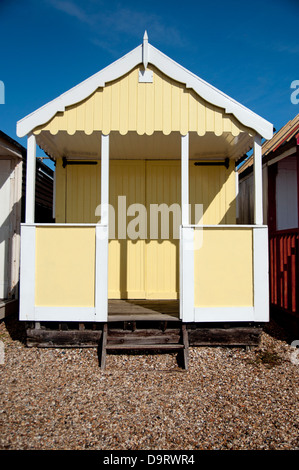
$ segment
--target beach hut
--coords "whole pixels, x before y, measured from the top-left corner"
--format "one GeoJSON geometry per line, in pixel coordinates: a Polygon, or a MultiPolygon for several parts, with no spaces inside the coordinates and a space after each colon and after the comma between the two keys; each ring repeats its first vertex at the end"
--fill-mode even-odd
{"type": "MultiPolygon", "coordinates": [[[[0,131],[0,319],[5,318],[8,314],[17,312],[19,301],[19,269],[20,247],[20,223],[25,220],[26,167],[26,150],[24,147],[2,131],[0,131]]],[[[46,165],[41,160],[37,160],[36,164],[35,179],[36,188],[35,201],[35,217],[37,222],[52,222],[53,194],[53,171],[46,165]]]]}
{"type": "MultiPolygon", "coordinates": [[[[299,297],[299,228],[298,221],[299,193],[298,189],[299,173],[298,157],[299,153],[299,113],[289,121],[268,141],[264,142],[262,147],[263,181],[264,192],[263,203],[264,220],[269,229],[269,254],[270,310],[274,317],[287,326],[296,340],[299,332],[299,311],[298,307],[299,297]]],[[[239,223],[251,223],[253,219],[253,199],[252,195],[253,173],[253,160],[250,156],[239,169],[239,223]]]]}
{"type": "Polygon", "coordinates": [[[101,338],[102,349],[174,346],[167,335],[169,325],[179,324],[182,339],[177,346],[187,349],[187,342],[202,344],[209,340],[200,336],[219,325],[241,326],[257,325],[268,321],[268,274],[267,227],[263,225],[262,192],[261,138],[272,138],[273,126],[268,122],[184,68],[151,45],[145,32],[142,44],[123,57],[18,122],[17,135],[28,138],[26,220],[22,227],[20,319],[31,323],[30,336],[46,342],[48,322],[60,324],[62,343],[74,338],[73,330],[67,338],[67,328],[78,326],[78,337],[91,339],[89,326],[93,325],[95,337],[101,338]],[[34,181],[35,157],[37,144],[55,161],[55,224],[36,224],[34,212],[34,181]],[[252,148],[254,152],[255,219],[252,225],[236,225],[236,183],[235,162],[252,148]],[[131,325],[129,340],[122,333],[119,345],[116,334],[112,340],[112,325],[118,322],[131,325]],[[163,322],[162,332],[150,344],[149,333],[156,321],[163,322]],[[139,337],[138,321],[150,328],[139,337]]]}

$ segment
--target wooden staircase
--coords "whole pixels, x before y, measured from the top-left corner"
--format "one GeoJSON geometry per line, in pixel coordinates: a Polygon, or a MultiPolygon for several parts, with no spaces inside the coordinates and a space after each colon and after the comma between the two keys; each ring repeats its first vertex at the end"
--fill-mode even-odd
{"type": "Polygon", "coordinates": [[[160,328],[146,328],[141,326],[141,328],[136,328],[136,322],[129,322],[129,324],[125,323],[123,328],[116,328],[113,323],[104,323],[101,338],[99,345],[99,359],[101,369],[105,369],[106,363],[106,356],[107,352],[128,351],[141,351],[178,352],[180,361],[183,369],[188,370],[188,354],[189,348],[188,333],[184,324],[180,322],[177,328],[174,327],[172,322],[170,328],[167,327],[167,322],[160,322],[160,328]]]}

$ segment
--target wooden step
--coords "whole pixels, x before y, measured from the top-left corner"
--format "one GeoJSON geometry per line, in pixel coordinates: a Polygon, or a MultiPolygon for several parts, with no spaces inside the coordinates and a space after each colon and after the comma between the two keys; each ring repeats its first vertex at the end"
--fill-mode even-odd
{"type": "Polygon", "coordinates": [[[121,343],[123,344],[107,344],[106,346],[106,350],[160,350],[173,350],[184,349],[184,345],[182,344],[153,344],[143,343],[145,344],[125,343],[127,344],[121,343]]]}
{"type": "Polygon", "coordinates": [[[113,330],[108,330],[107,341],[108,344],[135,344],[133,345],[142,344],[158,344],[179,344],[181,339],[181,334],[180,329],[172,329],[165,331],[155,329],[137,330],[131,331],[117,330],[111,329],[113,330]]]}
{"type": "Polygon", "coordinates": [[[123,350],[132,351],[144,351],[148,350],[157,351],[175,351],[182,352],[183,366],[184,369],[188,369],[188,354],[189,346],[188,335],[185,324],[181,324],[179,328],[173,329],[162,328],[162,330],[152,329],[141,329],[125,330],[109,328],[106,322],[103,326],[103,330],[99,349],[100,367],[105,370],[106,360],[106,351],[119,351],[123,350]]]}

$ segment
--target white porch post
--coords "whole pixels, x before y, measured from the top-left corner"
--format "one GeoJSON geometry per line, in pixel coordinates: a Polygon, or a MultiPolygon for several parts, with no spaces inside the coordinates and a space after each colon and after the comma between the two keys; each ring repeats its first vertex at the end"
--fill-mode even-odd
{"type": "Polygon", "coordinates": [[[28,224],[33,224],[35,220],[35,186],[36,164],[36,139],[34,135],[30,134],[27,139],[27,150],[26,173],[26,195],[25,218],[25,222],[28,224]]]}
{"type": "MultiPolygon", "coordinates": [[[[267,227],[258,227],[253,229],[253,257],[254,301],[254,311],[255,321],[261,321],[265,322],[269,321],[269,276],[268,253],[268,231],[267,227]]],[[[263,200],[262,177],[262,155],[261,136],[256,134],[254,141],[254,225],[263,225],[263,200]]]]}
{"type": "Polygon", "coordinates": [[[263,225],[263,209],[262,176],[262,158],[261,139],[261,135],[256,135],[254,139],[254,199],[254,225],[263,225]]]}
{"type": "Polygon", "coordinates": [[[187,226],[190,224],[189,199],[189,134],[181,137],[181,211],[182,217],[180,235],[180,317],[183,322],[194,322],[194,233],[193,228],[187,226]]]}
{"type": "Polygon", "coordinates": [[[108,321],[108,257],[109,219],[108,220],[109,212],[109,135],[102,135],[101,138],[101,223],[96,226],[96,256],[95,279],[95,321],[106,322],[108,321]]]}
{"type": "Polygon", "coordinates": [[[109,135],[102,135],[101,140],[101,225],[108,225],[109,211],[109,206],[108,208],[109,202],[109,135]]]}
{"type": "Polygon", "coordinates": [[[26,188],[25,211],[25,225],[21,227],[21,239],[20,262],[20,303],[19,320],[35,320],[35,247],[36,227],[32,225],[35,221],[35,191],[36,169],[36,139],[33,134],[29,134],[27,140],[26,175],[26,188]]]}
{"type": "Polygon", "coordinates": [[[182,222],[182,226],[188,225],[190,224],[189,215],[189,134],[185,134],[187,135],[181,136],[181,204],[182,222]]]}

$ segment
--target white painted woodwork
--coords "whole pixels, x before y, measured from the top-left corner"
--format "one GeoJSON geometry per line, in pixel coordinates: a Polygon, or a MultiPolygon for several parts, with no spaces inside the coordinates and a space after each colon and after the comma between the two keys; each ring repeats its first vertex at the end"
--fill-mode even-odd
{"type": "Polygon", "coordinates": [[[268,249],[268,228],[264,227],[261,229],[257,227],[253,227],[253,270],[254,292],[254,321],[259,322],[269,322],[269,272],[268,249]]]}
{"type": "Polygon", "coordinates": [[[35,317],[35,257],[36,235],[36,227],[33,225],[29,225],[21,224],[21,243],[20,266],[20,305],[19,320],[28,320],[32,321],[39,319],[35,317]]]}
{"type": "Polygon", "coordinates": [[[109,135],[102,135],[101,138],[101,225],[108,225],[109,207],[109,148],[109,135]]]}
{"type": "Polygon", "coordinates": [[[109,233],[108,226],[96,225],[96,245],[95,268],[95,321],[100,321],[107,322],[108,316],[108,235],[109,233]]]}
{"type": "Polygon", "coordinates": [[[254,154],[254,223],[257,225],[263,225],[263,202],[262,179],[262,155],[261,140],[261,136],[257,135],[254,139],[254,150],[253,148],[254,154]]]}
{"type": "Polygon", "coordinates": [[[182,225],[184,226],[190,224],[189,215],[189,134],[184,135],[186,136],[181,136],[181,203],[182,225]]]}
{"type": "Polygon", "coordinates": [[[151,70],[140,70],[138,75],[138,79],[139,83],[153,83],[153,71],[151,70]]]}
{"type": "Polygon", "coordinates": [[[26,196],[25,219],[26,223],[34,223],[35,219],[35,183],[36,177],[35,179],[36,173],[36,139],[34,135],[30,134],[27,139],[27,157],[26,180],[26,196]]]}
{"type": "Polygon", "coordinates": [[[194,322],[194,228],[181,226],[180,229],[180,317],[183,322],[194,322]]]}
{"type": "Polygon", "coordinates": [[[53,182],[53,199],[52,216],[54,220],[56,216],[56,177],[57,173],[55,168],[53,182]]]}
{"type": "Polygon", "coordinates": [[[246,307],[242,306],[240,307],[198,307],[194,308],[194,321],[199,323],[204,322],[242,322],[251,322],[255,321],[255,307],[246,307]]]}
{"type": "Polygon", "coordinates": [[[34,312],[34,316],[36,320],[40,321],[46,321],[67,322],[67,321],[74,322],[94,322],[96,317],[95,316],[95,307],[52,307],[36,306],[34,312]]]}
{"type": "Polygon", "coordinates": [[[102,135],[101,138],[101,225],[96,226],[96,251],[95,284],[95,311],[96,321],[107,321],[108,317],[108,249],[109,227],[109,135],[102,135]]]}
{"type": "Polygon", "coordinates": [[[143,46],[142,51],[143,65],[145,70],[146,70],[148,65],[149,59],[148,41],[148,38],[147,31],[145,31],[143,39],[143,46]]]}

